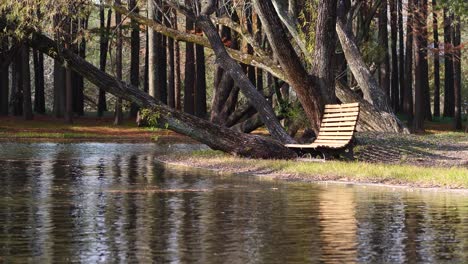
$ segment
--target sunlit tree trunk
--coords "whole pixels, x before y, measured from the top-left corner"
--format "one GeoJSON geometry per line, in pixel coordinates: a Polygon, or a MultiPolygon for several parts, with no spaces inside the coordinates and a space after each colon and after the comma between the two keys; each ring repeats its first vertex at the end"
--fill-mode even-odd
{"type": "Polygon", "coordinates": [[[379,29],[379,45],[383,52],[383,60],[380,65],[379,74],[379,80],[380,86],[388,97],[390,99],[390,63],[388,51],[388,35],[387,20],[388,22],[387,13],[387,0],[382,0],[381,6],[379,12],[379,17],[378,21],[379,29]]]}
{"type": "Polygon", "coordinates": [[[391,101],[392,107],[395,112],[399,111],[398,107],[399,101],[399,89],[398,66],[398,61],[397,46],[398,40],[397,33],[398,29],[397,7],[397,0],[389,0],[390,6],[390,13],[391,21],[390,19],[391,31],[391,89],[391,101]]]}

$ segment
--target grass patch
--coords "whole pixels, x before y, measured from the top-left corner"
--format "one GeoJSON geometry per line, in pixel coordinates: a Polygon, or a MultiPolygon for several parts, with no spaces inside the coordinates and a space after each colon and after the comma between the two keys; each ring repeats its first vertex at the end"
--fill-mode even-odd
{"type": "Polygon", "coordinates": [[[428,187],[461,188],[468,188],[468,169],[457,167],[448,168],[426,167],[420,167],[413,165],[401,165],[379,164],[360,162],[347,162],[339,161],[315,162],[291,160],[264,160],[240,158],[231,156],[218,151],[208,150],[180,154],[176,159],[184,162],[189,159],[191,165],[210,168],[216,168],[231,172],[261,174],[279,174],[281,178],[288,178],[306,180],[330,180],[375,183],[380,183],[428,187]]]}

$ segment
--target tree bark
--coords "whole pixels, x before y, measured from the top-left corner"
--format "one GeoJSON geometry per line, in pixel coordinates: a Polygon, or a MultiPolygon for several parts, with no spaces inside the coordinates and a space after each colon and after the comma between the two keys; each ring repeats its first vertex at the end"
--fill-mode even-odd
{"type": "Polygon", "coordinates": [[[335,86],[335,72],[334,57],[337,40],[335,26],[336,28],[336,20],[337,0],[322,0],[319,4],[317,21],[316,26],[316,32],[314,57],[315,58],[313,65],[313,74],[316,78],[320,90],[323,91],[326,97],[325,101],[328,103],[336,103],[335,86]]]}
{"type": "MultiPolygon", "coordinates": [[[[380,121],[387,126],[386,130],[399,133],[408,133],[407,129],[393,113],[386,96],[383,90],[379,87],[377,82],[372,75],[369,69],[363,60],[358,48],[355,43],[354,38],[350,32],[345,27],[342,20],[338,19],[336,28],[345,56],[348,62],[349,67],[353,74],[364,95],[364,99],[374,106],[378,111],[380,113],[387,113],[381,117],[388,119],[380,121]]],[[[340,97],[338,97],[342,101],[340,97]]]]}
{"type": "Polygon", "coordinates": [[[420,4],[419,12],[421,16],[421,26],[420,31],[418,31],[421,36],[421,48],[423,49],[421,65],[422,75],[421,75],[423,98],[423,102],[424,120],[432,121],[431,103],[430,96],[429,77],[428,54],[427,49],[428,51],[428,31],[427,27],[428,7],[428,0],[423,0],[420,4]]]}
{"type": "Polygon", "coordinates": [[[397,0],[398,2],[398,28],[399,42],[398,55],[399,55],[398,59],[399,65],[398,64],[399,72],[399,98],[398,107],[399,111],[403,111],[403,99],[405,92],[404,90],[405,86],[405,74],[404,76],[405,71],[404,66],[405,68],[404,39],[404,32],[403,27],[404,29],[403,20],[403,8],[402,4],[403,0],[397,0]]]}
{"type": "Polygon", "coordinates": [[[391,66],[392,64],[391,71],[391,104],[395,113],[399,111],[398,107],[399,103],[399,84],[398,69],[398,65],[397,42],[398,42],[397,29],[398,25],[397,24],[397,0],[390,0],[390,11],[391,19],[390,23],[391,27],[391,66]]]}
{"type": "Polygon", "coordinates": [[[379,25],[379,45],[383,52],[383,60],[380,65],[379,72],[379,79],[380,85],[383,90],[389,99],[390,97],[390,62],[388,50],[388,32],[387,23],[388,19],[387,14],[387,7],[388,5],[387,0],[381,0],[381,6],[379,12],[378,27],[379,25]]]}
{"type": "Polygon", "coordinates": [[[451,16],[446,8],[444,8],[444,64],[445,68],[444,77],[444,104],[443,117],[454,117],[454,91],[453,86],[454,82],[453,77],[453,57],[449,49],[452,45],[451,33],[452,21],[451,16]]]}
{"type": "Polygon", "coordinates": [[[47,54],[60,62],[67,61],[67,65],[77,72],[81,74],[97,86],[117,96],[136,103],[141,107],[150,108],[152,114],[158,117],[158,123],[176,132],[183,134],[208,145],[213,149],[220,150],[235,155],[254,158],[274,158],[287,159],[296,157],[296,154],[282,144],[274,140],[260,136],[243,134],[214,124],[210,122],[178,111],[164,105],[159,101],[136,88],[117,79],[104,72],[101,71],[72,52],[66,49],[59,54],[56,43],[47,37],[41,34],[34,34],[29,41],[29,45],[47,54]]]}
{"type": "MultiPolygon", "coordinates": [[[[121,22],[122,22],[120,13],[116,12],[115,15],[115,22],[117,27],[116,30],[116,40],[115,67],[116,77],[118,80],[122,80],[122,56],[123,42],[122,27],[121,22]]],[[[121,125],[123,122],[122,101],[122,97],[117,96],[115,106],[114,121],[114,125],[121,125]]],[[[115,5],[120,5],[120,0],[115,0],[115,5]]]]}
{"type": "MultiPolygon", "coordinates": [[[[413,128],[413,132],[424,132],[424,85],[423,76],[428,73],[424,71],[424,65],[425,47],[423,46],[424,40],[424,36],[418,32],[422,32],[422,27],[424,27],[423,20],[424,15],[420,12],[414,14],[414,31],[419,33],[413,37],[415,50],[414,51],[415,91],[414,113],[413,128]]],[[[420,11],[423,4],[423,0],[414,0],[415,6],[420,11]]]]}
{"type": "Polygon", "coordinates": [[[204,47],[200,45],[195,45],[196,59],[196,76],[195,101],[195,116],[202,118],[206,118],[207,113],[206,94],[206,81],[205,62],[205,58],[204,47]]]}
{"type": "MultiPolygon", "coordinates": [[[[100,13],[100,61],[99,66],[100,64],[100,70],[104,72],[106,71],[107,55],[109,44],[110,23],[111,21],[111,9],[109,9],[107,17],[107,27],[105,21],[105,11],[102,5],[102,0],[101,0],[100,13]]],[[[97,113],[98,117],[102,117],[105,111],[107,111],[107,106],[105,90],[99,88],[98,101],[98,106],[97,113]]]]}
{"type": "MultiPolygon", "coordinates": [[[[184,112],[190,114],[195,115],[195,88],[196,76],[195,59],[195,55],[194,44],[190,43],[186,43],[186,47],[185,54],[186,54],[185,65],[184,72],[185,70],[184,89],[184,112]]],[[[186,17],[186,31],[189,32],[194,30],[194,24],[191,18],[186,17]]]]}
{"type": "MultiPolygon", "coordinates": [[[[0,67],[0,115],[8,115],[9,111],[9,63],[5,65],[1,65],[4,67],[0,67]]],[[[0,54],[3,54],[9,49],[8,37],[4,36],[0,38],[0,54]]],[[[0,60],[5,61],[4,56],[0,55],[0,60]]]]}
{"type": "Polygon", "coordinates": [[[35,112],[41,114],[45,114],[46,108],[45,110],[44,77],[44,58],[43,53],[36,51],[38,50],[33,50],[33,54],[34,72],[35,72],[34,77],[35,90],[34,109],[35,112]]]}
{"type": "MultiPolygon", "coordinates": [[[[299,100],[310,123],[312,129],[317,135],[318,133],[325,103],[327,91],[321,91],[311,76],[307,72],[301,63],[300,59],[289,41],[284,41],[289,38],[282,29],[281,22],[270,0],[266,1],[255,0],[253,3],[262,23],[264,31],[268,37],[270,45],[284,72],[286,78],[297,94],[299,100]]],[[[326,60],[326,58],[314,58],[320,61],[326,60]]]]}
{"type": "Polygon", "coordinates": [[[25,45],[24,44],[21,50],[22,71],[22,75],[23,81],[22,80],[23,90],[22,88],[23,94],[23,118],[26,120],[31,120],[33,119],[33,115],[31,95],[31,83],[29,57],[29,47],[25,45]]]}
{"type": "MultiPolygon", "coordinates": [[[[131,48],[130,46],[131,51],[130,58],[130,82],[134,87],[139,87],[139,73],[140,55],[139,57],[140,51],[140,34],[139,25],[135,19],[131,19],[131,38],[130,42],[131,48]]],[[[139,13],[139,10],[137,6],[136,0],[128,0],[128,4],[129,10],[133,13],[139,13]]],[[[137,114],[139,110],[138,106],[134,103],[131,104],[130,115],[131,117],[136,118],[137,114]]]]}
{"type": "Polygon", "coordinates": [[[433,20],[433,28],[434,50],[434,110],[433,114],[436,118],[440,116],[440,73],[439,50],[439,43],[438,22],[437,13],[435,9],[437,6],[436,0],[432,0],[433,20]]]}
{"type": "Polygon", "coordinates": [[[462,111],[463,111],[461,103],[462,99],[461,87],[462,83],[461,78],[461,48],[462,50],[461,43],[461,20],[459,16],[455,18],[455,25],[453,29],[452,34],[453,43],[455,48],[453,64],[453,71],[454,77],[453,75],[454,91],[454,128],[457,130],[462,129],[462,111]]]}
{"type": "MultiPolygon", "coordinates": [[[[406,113],[408,117],[408,124],[412,124],[413,116],[413,44],[414,46],[413,39],[414,35],[413,34],[413,14],[409,11],[407,18],[407,30],[405,60],[405,79],[406,79],[404,92],[405,91],[403,99],[404,105],[404,113],[406,113]]],[[[407,10],[411,10],[414,8],[413,3],[414,0],[408,0],[407,6],[407,10]]]]}

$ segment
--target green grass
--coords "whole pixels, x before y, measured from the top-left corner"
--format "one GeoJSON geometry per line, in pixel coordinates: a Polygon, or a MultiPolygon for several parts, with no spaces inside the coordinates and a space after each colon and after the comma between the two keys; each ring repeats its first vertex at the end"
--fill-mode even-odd
{"type": "Polygon", "coordinates": [[[267,160],[247,159],[230,156],[218,151],[207,150],[205,151],[196,151],[189,154],[178,154],[186,157],[179,156],[180,161],[187,158],[203,166],[219,167],[231,171],[245,171],[262,173],[265,172],[277,174],[293,175],[305,180],[345,180],[355,182],[398,184],[425,187],[468,188],[468,169],[457,167],[448,168],[434,167],[420,167],[412,165],[399,165],[379,164],[360,162],[326,161],[328,162],[314,162],[291,160],[267,160]]]}

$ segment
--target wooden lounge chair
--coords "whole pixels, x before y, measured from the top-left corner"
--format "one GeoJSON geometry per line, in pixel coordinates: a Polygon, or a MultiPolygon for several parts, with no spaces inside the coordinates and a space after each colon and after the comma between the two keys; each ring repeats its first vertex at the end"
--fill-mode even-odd
{"type": "Polygon", "coordinates": [[[286,147],[294,149],[301,155],[310,155],[317,152],[322,154],[325,159],[328,157],[335,156],[342,154],[347,158],[353,159],[353,148],[354,134],[359,114],[359,103],[351,103],[347,104],[340,104],[326,105],[320,128],[319,133],[315,141],[310,144],[287,144],[286,147]]]}

